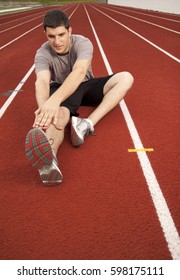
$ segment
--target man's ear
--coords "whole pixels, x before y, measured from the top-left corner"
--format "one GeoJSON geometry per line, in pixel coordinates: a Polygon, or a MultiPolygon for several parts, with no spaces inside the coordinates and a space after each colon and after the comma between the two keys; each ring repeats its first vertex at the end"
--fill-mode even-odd
{"type": "Polygon", "coordinates": [[[69,30],[69,38],[71,36],[72,32],[72,27],[69,27],[68,32],[69,30]]]}

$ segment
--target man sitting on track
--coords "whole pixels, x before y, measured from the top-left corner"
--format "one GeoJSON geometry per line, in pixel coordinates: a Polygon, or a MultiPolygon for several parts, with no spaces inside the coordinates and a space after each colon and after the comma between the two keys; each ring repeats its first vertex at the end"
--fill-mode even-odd
{"type": "Polygon", "coordinates": [[[73,35],[67,15],[61,10],[54,9],[47,12],[44,18],[44,28],[48,41],[42,45],[35,55],[35,69],[37,78],[35,85],[38,108],[35,112],[35,120],[32,129],[27,133],[25,147],[26,155],[31,164],[38,169],[42,182],[48,186],[61,184],[63,176],[58,166],[57,155],[58,150],[63,141],[64,135],[64,129],[72,116],[71,125],[71,139],[73,147],[81,145],[84,141],[85,136],[92,135],[94,131],[94,126],[109,112],[119,103],[133,84],[133,78],[131,74],[127,72],[122,72],[98,78],[94,78],[91,66],[91,62],[93,54],[93,47],[90,40],[80,35],[73,35]],[[95,110],[88,117],[83,119],[78,117],[77,110],[81,105],[88,106],[96,106],[95,110]]]}

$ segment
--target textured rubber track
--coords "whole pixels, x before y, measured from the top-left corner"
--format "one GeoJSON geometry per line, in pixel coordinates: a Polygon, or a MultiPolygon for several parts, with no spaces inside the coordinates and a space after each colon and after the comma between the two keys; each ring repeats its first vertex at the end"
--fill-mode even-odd
{"type": "MultiPolygon", "coordinates": [[[[45,259],[52,260],[56,259],[93,260],[168,260],[172,259],[150,195],[149,190],[137,157],[138,153],[129,153],[127,149],[134,147],[125,122],[118,106],[96,126],[97,137],[85,139],[86,144],[77,149],[72,149],[70,141],[70,127],[66,128],[65,139],[60,152],[62,169],[64,178],[62,188],[43,188],[36,173],[24,158],[25,137],[32,124],[33,118],[32,113],[36,107],[32,86],[35,78],[33,73],[23,85],[23,91],[19,93],[1,119],[0,133],[1,137],[1,185],[0,202],[1,208],[0,215],[1,225],[0,236],[1,241],[0,260],[45,259]]],[[[132,71],[135,81],[131,91],[127,95],[125,99],[144,146],[154,148],[154,152],[147,154],[150,160],[178,231],[180,233],[180,221],[179,186],[180,178],[178,154],[180,150],[179,143],[179,97],[178,90],[179,64],[172,60],[164,54],[107,17],[100,13],[89,5],[85,5],[113,72],[124,70],[132,71]],[[110,31],[106,37],[105,29],[110,31]]],[[[6,92],[14,88],[26,73],[33,61],[35,52],[44,42],[44,35],[40,27],[2,49],[1,70],[1,93],[6,92]],[[10,47],[14,52],[9,53],[10,47]]],[[[174,55],[178,55],[178,37],[170,32],[156,27],[111,11],[102,9],[110,16],[174,55]]],[[[69,15],[75,10],[71,18],[71,24],[78,34],[83,34],[93,42],[95,49],[93,60],[94,66],[94,74],[98,76],[107,74],[106,68],[87,17],[83,4],[72,6],[67,11],[69,15]]],[[[1,39],[5,45],[16,37],[42,22],[41,18],[34,20],[3,33],[1,39]]],[[[158,18],[151,17],[151,22],[172,29],[177,29],[177,23],[158,18]]],[[[11,18],[6,19],[6,25],[3,24],[2,29],[13,27],[18,22],[13,19],[24,21],[21,17],[21,13],[11,14],[11,18]]],[[[80,116],[85,117],[92,113],[93,108],[83,107],[79,109],[80,116]]],[[[2,106],[8,97],[1,94],[0,102],[2,106]]],[[[144,14],[143,19],[150,21],[144,14]]],[[[142,15],[136,14],[141,19],[142,15]]],[[[158,16],[168,17],[162,14],[158,16]]]]}
{"type": "Polygon", "coordinates": [[[51,146],[48,140],[44,131],[38,128],[33,128],[33,129],[29,131],[26,137],[25,146],[25,150],[27,158],[33,167],[37,168],[38,169],[45,165],[49,165],[52,163],[53,155],[51,146]]]}

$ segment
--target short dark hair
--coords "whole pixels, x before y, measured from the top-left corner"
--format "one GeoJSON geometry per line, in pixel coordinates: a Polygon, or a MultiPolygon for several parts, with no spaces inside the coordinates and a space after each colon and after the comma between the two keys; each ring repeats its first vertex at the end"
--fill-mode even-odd
{"type": "Polygon", "coordinates": [[[54,10],[50,10],[45,14],[43,22],[44,29],[45,31],[47,27],[54,28],[58,27],[59,26],[63,26],[67,29],[69,29],[70,26],[68,16],[63,11],[56,9],[52,9],[54,10]]]}

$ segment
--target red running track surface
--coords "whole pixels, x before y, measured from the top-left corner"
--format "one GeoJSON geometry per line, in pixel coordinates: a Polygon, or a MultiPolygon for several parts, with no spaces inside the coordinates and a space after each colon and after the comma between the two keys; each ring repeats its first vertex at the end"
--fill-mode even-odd
{"type": "MultiPolygon", "coordinates": [[[[65,140],[58,154],[58,158],[64,179],[63,183],[57,187],[45,187],[41,182],[36,170],[30,166],[25,156],[24,149],[25,136],[32,126],[36,105],[34,93],[35,75],[33,71],[27,79],[22,80],[33,64],[36,51],[46,39],[43,32],[42,17],[49,7],[13,14],[1,16],[1,63],[0,72],[1,80],[0,89],[1,123],[0,128],[1,146],[1,159],[0,163],[1,177],[0,208],[0,259],[7,259],[110,259],[119,259],[134,260],[139,259],[164,260],[180,258],[180,188],[179,157],[180,153],[179,136],[180,118],[179,87],[180,83],[179,74],[179,26],[180,16],[100,4],[74,4],[61,7],[70,17],[73,32],[89,37],[94,45],[93,67],[95,76],[103,76],[111,72],[130,71],[135,79],[134,86],[122,102],[95,127],[96,136],[86,138],[84,145],[78,148],[72,148],[70,141],[70,127],[66,131],[65,140]],[[154,152],[127,152],[134,148],[153,148],[154,152]],[[107,60],[106,66],[96,39],[97,37],[107,60]],[[14,93],[15,97],[4,111],[5,106],[14,93]],[[13,92],[19,84],[21,91],[13,92]]],[[[81,116],[86,117],[94,109],[90,107],[82,107],[79,112],[81,116]]]]}

